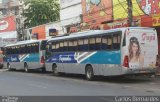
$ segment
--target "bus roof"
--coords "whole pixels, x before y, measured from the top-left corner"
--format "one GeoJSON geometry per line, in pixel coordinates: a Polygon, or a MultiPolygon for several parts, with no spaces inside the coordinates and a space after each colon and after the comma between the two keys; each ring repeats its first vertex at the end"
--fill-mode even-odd
{"type": "Polygon", "coordinates": [[[53,41],[65,39],[75,38],[80,37],[90,36],[95,35],[100,35],[106,33],[110,33],[119,31],[123,31],[127,29],[149,29],[154,30],[154,28],[142,27],[127,27],[123,28],[119,28],[107,30],[92,30],[80,32],[73,33],[67,36],[63,36],[52,38],[49,40],[48,41],[48,42],[53,41]]]}
{"type": "Polygon", "coordinates": [[[41,41],[42,40],[27,40],[23,41],[20,41],[14,44],[7,45],[4,47],[8,47],[17,45],[21,45],[26,44],[33,43],[41,41]]]}

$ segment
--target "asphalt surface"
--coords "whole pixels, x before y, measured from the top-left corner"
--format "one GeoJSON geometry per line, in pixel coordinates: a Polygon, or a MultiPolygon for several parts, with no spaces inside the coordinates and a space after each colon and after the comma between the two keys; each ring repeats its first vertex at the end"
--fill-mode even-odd
{"type": "Polygon", "coordinates": [[[160,82],[160,78],[156,78],[140,77],[125,78],[115,77],[98,77],[93,81],[86,81],[84,76],[80,75],[66,75],[66,74],[56,77],[52,75],[53,74],[48,72],[46,73],[42,73],[38,71],[33,71],[30,73],[26,73],[22,71],[7,71],[6,69],[2,69],[1,71],[0,69],[0,96],[118,96],[116,95],[121,96],[125,95],[130,96],[136,95],[141,96],[141,95],[145,96],[156,95],[160,95],[160,86],[159,88],[160,82]]]}

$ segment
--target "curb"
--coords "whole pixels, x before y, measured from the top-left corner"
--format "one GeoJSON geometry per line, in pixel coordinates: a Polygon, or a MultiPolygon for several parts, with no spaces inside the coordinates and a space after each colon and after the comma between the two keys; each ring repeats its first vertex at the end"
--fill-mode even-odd
{"type": "Polygon", "coordinates": [[[7,69],[0,69],[0,72],[3,72],[9,70],[7,69]]]}

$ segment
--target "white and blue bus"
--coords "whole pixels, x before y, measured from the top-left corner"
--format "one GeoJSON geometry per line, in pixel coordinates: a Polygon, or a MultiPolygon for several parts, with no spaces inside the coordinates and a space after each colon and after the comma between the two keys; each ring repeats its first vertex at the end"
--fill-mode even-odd
{"type": "Polygon", "coordinates": [[[110,76],[122,75],[135,74],[140,74],[144,73],[147,74],[152,73],[153,75],[156,71],[156,58],[158,53],[157,34],[155,29],[151,28],[131,27],[127,27],[129,28],[121,28],[109,30],[93,30],[84,32],[74,33],[70,35],[61,37],[53,38],[47,41],[46,50],[46,59],[45,63],[46,67],[46,70],[51,71],[57,76],[59,72],[68,73],[81,74],[85,74],[88,80],[92,80],[93,79],[95,75],[110,76]]]}
{"type": "Polygon", "coordinates": [[[21,41],[14,44],[8,45],[4,47],[4,66],[8,68],[10,70],[14,68],[15,69],[23,69],[27,72],[30,70],[28,69],[32,69],[41,68],[43,72],[44,70],[45,72],[45,63],[44,65],[45,57],[45,50],[46,42],[48,41],[44,40],[30,40],[26,41],[21,41]]]}

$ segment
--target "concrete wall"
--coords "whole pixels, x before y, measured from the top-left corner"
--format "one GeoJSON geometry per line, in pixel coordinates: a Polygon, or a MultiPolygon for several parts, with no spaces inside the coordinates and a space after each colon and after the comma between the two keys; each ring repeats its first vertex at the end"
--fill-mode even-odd
{"type": "Polygon", "coordinates": [[[68,19],[79,16],[81,13],[82,15],[82,6],[80,5],[75,5],[70,7],[69,7],[65,9],[62,9],[60,12],[60,19],[63,20],[68,19]]]}

